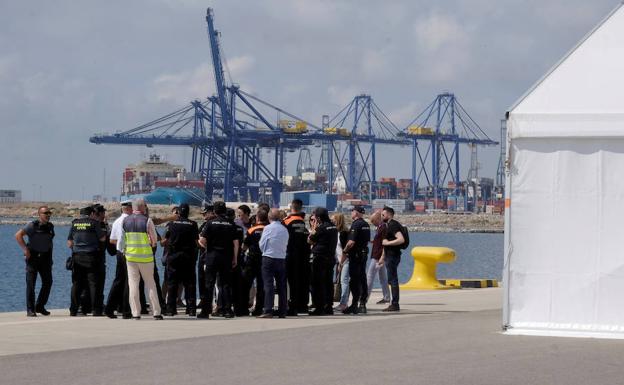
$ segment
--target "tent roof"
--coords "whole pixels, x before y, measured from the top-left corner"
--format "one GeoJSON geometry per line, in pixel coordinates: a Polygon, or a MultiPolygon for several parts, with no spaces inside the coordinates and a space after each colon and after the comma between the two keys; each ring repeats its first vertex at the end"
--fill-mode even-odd
{"type": "Polygon", "coordinates": [[[510,114],[569,114],[624,113],[624,39],[624,4],[621,3],[528,91],[510,109],[510,114]]]}

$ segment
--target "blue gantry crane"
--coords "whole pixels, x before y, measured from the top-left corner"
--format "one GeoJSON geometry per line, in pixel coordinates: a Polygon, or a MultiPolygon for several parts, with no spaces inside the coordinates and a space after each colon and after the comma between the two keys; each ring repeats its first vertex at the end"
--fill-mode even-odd
{"type": "Polygon", "coordinates": [[[419,114],[403,129],[400,136],[410,138],[412,150],[412,199],[415,199],[418,192],[425,188],[425,195],[433,197],[437,205],[438,199],[443,198],[443,192],[448,188],[447,181],[451,181],[455,195],[458,195],[461,184],[460,177],[460,144],[489,146],[498,145],[496,141],[492,140],[467,112],[452,93],[445,92],[440,94],[419,114]],[[424,178],[425,186],[419,184],[424,178]]]}
{"type": "Polygon", "coordinates": [[[268,190],[274,204],[278,204],[283,181],[285,153],[315,146],[322,146],[319,169],[327,181],[325,191],[331,193],[335,177],[343,176],[349,193],[375,198],[376,166],[376,145],[412,146],[412,198],[420,190],[437,197],[441,194],[448,176],[459,185],[459,144],[464,143],[483,145],[497,144],[488,137],[460,105],[452,94],[442,94],[404,129],[399,129],[383,112],[370,95],[358,95],[332,118],[325,116],[320,127],[240,89],[238,85],[226,83],[219,33],[215,28],[213,10],[209,8],[206,17],[208,35],[217,93],[203,101],[197,100],[182,108],[160,118],[121,133],[97,135],[90,138],[91,143],[103,144],[134,144],[152,146],[188,146],[192,148],[191,171],[202,175],[205,179],[205,193],[208,200],[219,194],[227,201],[242,200],[265,200],[268,190]],[[428,159],[431,163],[431,173],[426,166],[428,159]],[[420,183],[421,179],[427,183],[423,187],[420,183]],[[424,142],[427,146],[419,147],[424,142]]]}

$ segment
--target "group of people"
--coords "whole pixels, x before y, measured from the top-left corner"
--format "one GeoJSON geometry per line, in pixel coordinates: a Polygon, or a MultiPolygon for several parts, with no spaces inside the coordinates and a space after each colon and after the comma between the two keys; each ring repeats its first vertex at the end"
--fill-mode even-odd
{"type": "MultiPolygon", "coordinates": [[[[331,217],[325,207],[315,208],[307,222],[302,201],[297,199],[291,201],[289,214],[261,203],[253,216],[248,205],[240,205],[236,210],[228,208],[222,200],[202,207],[203,222],[201,226],[189,218],[190,208],[185,204],[175,207],[168,218],[150,218],[147,206],[142,199],[121,202],[121,214],[110,227],[106,221],[106,209],[98,204],[81,209],[80,216],[72,221],[67,243],[72,252],[66,267],[72,271],[70,317],[80,313],[117,318],[117,312],[124,318],[140,319],[142,314],[149,314],[144,292],[147,291],[153,316],[155,320],[176,316],[183,290],[185,311],[188,316],[206,319],[213,315],[228,318],[253,315],[262,318],[295,316],[302,313],[319,316],[333,314],[337,311],[347,314],[365,313],[375,275],[379,276],[383,297],[377,304],[388,304],[384,311],[400,311],[397,269],[407,240],[402,226],[394,218],[394,210],[387,206],[369,216],[376,231],[371,242],[371,226],[364,218],[366,213],[363,206],[354,206],[351,212],[352,225],[347,229],[344,213],[336,213],[331,217]],[[104,306],[104,289],[107,253],[116,257],[116,272],[104,306]],[[164,282],[161,289],[155,253],[158,244],[163,247],[164,282]],[[162,236],[156,231],[156,225],[166,223],[162,236]],[[278,297],[278,307],[274,309],[275,293],[278,297]],[[334,299],[339,299],[339,304],[334,308],[334,299]],[[353,300],[348,305],[349,293],[353,300]],[[369,246],[372,242],[370,261],[369,246]]],[[[45,308],[52,283],[52,241],[55,234],[48,206],[41,206],[37,218],[16,233],[16,240],[23,250],[26,262],[26,299],[28,316],[50,315],[45,308]],[[35,302],[35,282],[38,273],[43,284],[35,302]]]]}

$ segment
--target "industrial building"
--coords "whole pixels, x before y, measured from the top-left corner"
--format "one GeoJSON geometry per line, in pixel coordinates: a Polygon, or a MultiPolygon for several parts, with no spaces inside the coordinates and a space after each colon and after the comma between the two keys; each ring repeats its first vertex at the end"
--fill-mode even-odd
{"type": "Polygon", "coordinates": [[[2,189],[1,191],[0,189],[0,203],[20,203],[22,200],[22,195],[21,190],[2,189]]]}

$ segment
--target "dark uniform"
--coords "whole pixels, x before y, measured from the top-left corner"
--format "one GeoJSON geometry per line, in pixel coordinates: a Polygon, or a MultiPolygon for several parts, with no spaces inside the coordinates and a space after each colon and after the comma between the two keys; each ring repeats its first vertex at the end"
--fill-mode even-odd
{"type": "MultiPolygon", "coordinates": [[[[199,248],[199,252],[197,268],[198,291],[200,302],[200,307],[204,305],[206,289],[205,268],[205,249],[200,246],[199,248]]],[[[199,235],[203,232],[204,227],[206,226],[207,222],[204,222],[199,228],[199,235]]]]}
{"type": "Polygon", "coordinates": [[[30,257],[26,262],[26,293],[27,311],[30,313],[37,311],[43,310],[48,300],[53,280],[52,277],[52,256],[54,232],[54,225],[50,222],[43,224],[39,220],[35,220],[26,225],[23,230],[28,237],[28,242],[27,246],[30,252],[30,257]],[[36,303],[35,300],[35,286],[38,273],[41,277],[42,285],[36,303]]]}
{"type": "Polygon", "coordinates": [[[71,227],[69,232],[68,239],[73,241],[72,256],[73,260],[73,264],[70,315],[75,316],[78,310],[80,303],[80,297],[83,291],[88,287],[90,297],[90,301],[93,307],[94,315],[102,315],[103,307],[103,295],[98,292],[99,284],[99,274],[101,270],[100,263],[100,239],[106,235],[99,222],[86,216],[83,216],[72,221],[71,227]]]}
{"type": "Polygon", "coordinates": [[[310,278],[310,247],[307,242],[309,234],[304,222],[305,213],[296,213],[290,215],[284,220],[284,224],[288,230],[289,236],[286,258],[286,272],[289,289],[289,294],[288,309],[289,315],[295,315],[298,313],[307,313],[308,309],[310,278]]]}
{"type": "Polygon", "coordinates": [[[312,290],[312,302],[315,309],[311,314],[315,315],[328,314],[333,314],[333,270],[335,263],[335,255],[338,238],[338,234],[336,226],[330,222],[324,222],[319,225],[314,233],[310,235],[310,240],[313,244],[311,252],[312,254],[312,278],[311,282],[312,290]]]}
{"type": "MultiPolygon", "coordinates": [[[[249,291],[245,291],[246,285],[243,276],[242,270],[243,254],[239,246],[239,252],[237,258],[237,266],[232,269],[232,281],[231,279],[232,300],[234,307],[234,312],[236,316],[249,316],[249,311],[248,305],[249,301],[249,291]]],[[[239,241],[239,245],[243,244],[245,233],[245,229],[234,222],[231,222],[235,225],[236,237],[239,241]]]]}
{"type": "Polygon", "coordinates": [[[230,293],[231,277],[233,254],[233,241],[237,239],[236,226],[221,215],[207,222],[200,236],[207,240],[205,259],[206,287],[206,298],[203,304],[202,313],[206,315],[210,314],[214,296],[214,286],[218,275],[222,283],[221,290],[223,293],[223,306],[227,311],[226,315],[231,317],[231,302],[230,293]]]}
{"type": "Polygon", "coordinates": [[[196,281],[195,266],[197,259],[197,242],[199,235],[197,223],[187,218],[181,218],[178,220],[168,223],[166,232],[164,237],[167,239],[168,251],[166,262],[168,291],[167,296],[167,315],[174,315],[177,313],[176,308],[178,286],[181,282],[184,288],[187,312],[190,316],[195,316],[196,310],[196,281]]]}
{"type": "Polygon", "coordinates": [[[370,240],[370,226],[363,218],[357,218],[351,225],[349,236],[349,240],[356,242],[348,252],[349,264],[349,286],[353,299],[352,306],[357,307],[358,303],[363,304],[366,302],[367,292],[368,292],[366,278],[366,263],[368,255],[368,244],[370,240]]]}
{"type": "Polygon", "coordinates": [[[251,315],[261,315],[263,311],[264,297],[264,284],[262,276],[262,253],[259,246],[259,243],[265,224],[257,224],[249,228],[244,243],[247,248],[247,253],[243,265],[243,269],[246,285],[246,292],[249,293],[255,278],[256,281],[256,295],[254,309],[251,315]]]}

